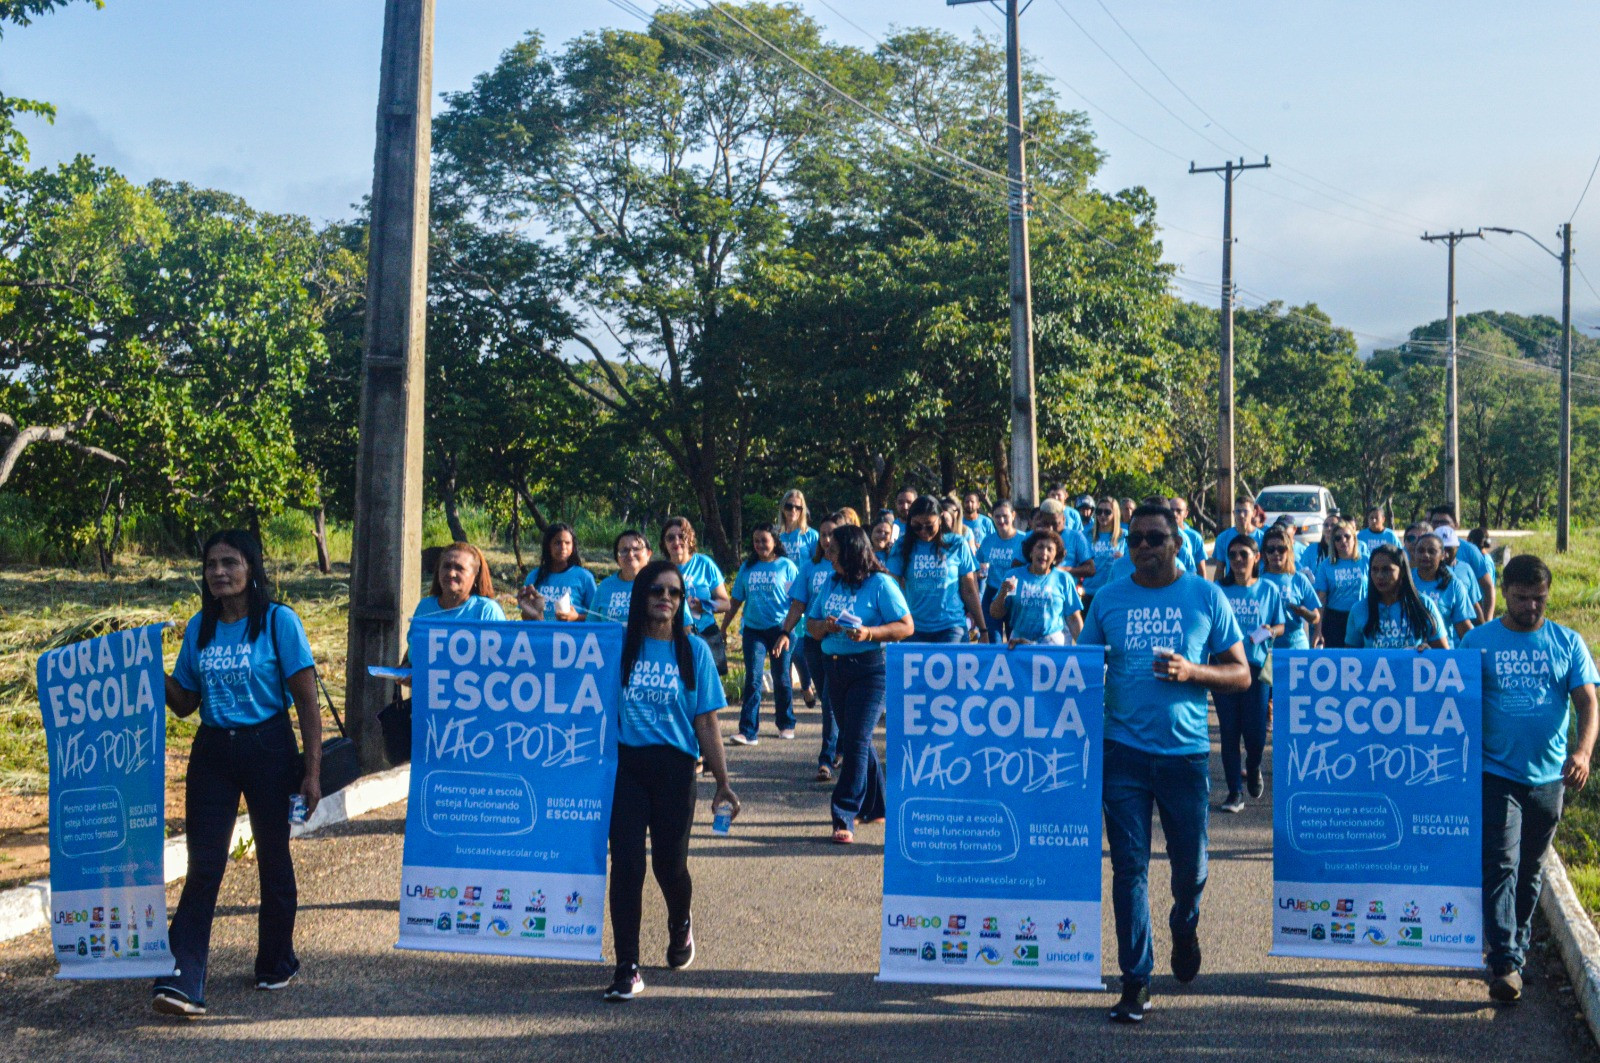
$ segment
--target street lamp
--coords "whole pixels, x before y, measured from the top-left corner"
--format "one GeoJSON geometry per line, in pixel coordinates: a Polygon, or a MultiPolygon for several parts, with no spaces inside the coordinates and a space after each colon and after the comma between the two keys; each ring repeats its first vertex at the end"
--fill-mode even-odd
{"type": "Polygon", "coordinates": [[[1562,250],[1558,253],[1524,230],[1502,227],[1484,227],[1487,232],[1522,235],[1558,261],[1562,271],[1562,339],[1560,381],[1560,453],[1558,481],[1557,550],[1563,553],[1569,549],[1571,506],[1571,383],[1572,361],[1571,294],[1571,277],[1573,257],[1571,222],[1562,225],[1558,231],[1562,241],[1562,250]]]}

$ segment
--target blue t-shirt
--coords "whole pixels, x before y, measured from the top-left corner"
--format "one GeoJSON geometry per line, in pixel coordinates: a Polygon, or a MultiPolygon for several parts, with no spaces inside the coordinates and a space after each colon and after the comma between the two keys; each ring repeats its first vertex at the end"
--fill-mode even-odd
{"type": "Polygon", "coordinates": [[[1015,565],[1024,561],[1021,552],[1022,545],[1028,536],[1015,530],[1011,538],[1002,538],[997,532],[991,534],[982,541],[977,556],[979,564],[988,566],[985,583],[988,588],[997,590],[1015,565]]]}
{"type": "Polygon", "coordinates": [[[1264,579],[1258,579],[1249,587],[1227,584],[1219,585],[1232,609],[1237,623],[1243,635],[1247,660],[1259,668],[1266,663],[1270,638],[1257,643],[1251,639],[1252,633],[1262,626],[1269,627],[1286,623],[1286,610],[1282,596],[1276,584],[1264,579]]]}
{"type": "Polygon", "coordinates": [[[1098,572],[1098,561],[1088,540],[1081,531],[1067,530],[1060,533],[1066,553],[1059,564],[1060,568],[1072,568],[1096,559],[1096,568],[1098,572]]]}
{"type": "Polygon", "coordinates": [[[642,639],[638,658],[622,693],[618,738],[620,744],[634,747],[658,745],[671,746],[697,758],[701,749],[693,725],[694,718],[725,706],[726,699],[710,648],[701,638],[688,638],[694,661],[695,691],[689,691],[682,679],[673,641],[647,638],[642,639]]]}
{"type": "Polygon", "coordinates": [[[592,605],[593,619],[626,624],[628,618],[635,581],[625,580],[618,574],[614,574],[601,581],[597,588],[592,605]]]}
{"type": "MultiPolygon", "coordinates": [[[[909,608],[905,596],[894,580],[884,573],[874,573],[854,590],[844,583],[836,573],[829,573],[819,589],[812,596],[806,612],[807,619],[819,621],[846,614],[856,616],[863,627],[878,626],[899,620],[908,614],[909,608]]],[[[880,643],[852,642],[843,632],[829,635],[822,640],[820,648],[826,654],[841,655],[863,653],[882,648],[880,643]]]]}
{"type": "Polygon", "coordinates": [[[568,597],[571,606],[583,620],[600,619],[591,615],[597,589],[595,577],[586,569],[574,564],[559,573],[546,573],[541,579],[538,567],[530,572],[525,580],[525,586],[534,586],[547,602],[547,619],[555,620],[558,600],[564,595],[568,597]]]}
{"type": "Polygon", "coordinates": [[[1083,531],[1085,526],[1081,515],[1076,508],[1068,506],[1064,508],[1064,531],[1083,531]]]}
{"type": "Polygon", "coordinates": [[[1497,574],[1492,560],[1478,547],[1461,537],[1457,551],[1458,563],[1466,566],[1471,572],[1471,578],[1475,581],[1488,577],[1493,585],[1497,574]]]}
{"type": "Polygon", "coordinates": [[[1369,640],[1363,632],[1374,602],[1370,597],[1363,597],[1349,613],[1346,629],[1346,647],[1352,648],[1399,649],[1415,648],[1435,638],[1444,639],[1445,625],[1434,602],[1426,596],[1421,597],[1430,615],[1431,630],[1426,632],[1415,631],[1408,622],[1400,601],[1387,606],[1379,603],[1378,632],[1369,640]]]}
{"type": "Polygon", "coordinates": [[[802,613],[796,629],[798,636],[808,637],[804,621],[805,609],[824,583],[833,575],[835,570],[832,561],[825,557],[817,561],[807,563],[790,585],[788,593],[790,601],[799,603],[802,607],[802,613]]]}
{"type": "MultiPolygon", "coordinates": [[[[1212,559],[1220,564],[1223,572],[1227,572],[1229,568],[1227,554],[1227,548],[1234,538],[1240,534],[1236,528],[1229,527],[1218,534],[1213,545],[1212,559]]],[[[1264,529],[1253,529],[1249,534],[1259,549],[1264,537],[1264,529]]]]}
{"type": "MultiPolygon", "coordinates": [[[[725,585],[725,577],[712,558],[705,554],[694,554],[680,569],[688,597],[708,601],[714,600],[714,588],[725,585]]],[[[697,619],[689,609],[686,601],[685,608],[688,623],[698,630],[703,632],[715,626],[717,621],[709,606],[703,606],[703,611],[697,619]]]]}
{"type": "Polygon", "coordinates": [[[1083,590],[1091,596],[1111,581],[1111,573],[1115,555],[1126,555],[1127,550],[1125,534],[1120,533],[1114,540],[1110,532],[1099,532],[1090,545],[1096,565],[1096,573],[1084,582],[1083,590]]]}
{"type": "Polygon", "coordinates": [[[1600,678],[1587,645],[1577,633],[1548,619],[1534,632],[1513,632],[1499,620],[1493,620],[1463,635],[1460,648],[1483,650],[1483,770],[1530,785],[1542,785],[1560,780],[1567,752],[1571,692],[1584,685],[1600,683],[1600,678]]]}
{"type": "Polygon", "coordinates": [[[507,615],[497,600],[477,595],[471,595],[462,604],[447,610],[441,609],[437,596],[419,599],[412,615],[413,620],[426,618],[477,621],[507,621],[507,615]]]}
{"type": "Polygon", "coordinates": [[[1441,587],[1443,577],[1441,568],[1441,575],[1433,580],[1422,580],[1413,570],[1413,582],[1419,593],[1433,602],[1445,623],[1445,639],[1447,647],[1455,647],[1457,640],[1455,626],[1462,621],[1476,622],[1477,614],[1472,597],[1467,588],[1467,581],[1458,574],[1453,573],[1448,585],[1441,587]]]}
{"type": "Polygon", "coordinates": [[[972,534],[973,538],[980,546],[987,537],[996,533],[997,529],[991,518],[981,513],[974,518],[963,519],[963,523],[972,534]]]}
{"type": "Polygon", "coordinates": [[[1204,663],[1242,641],[1238,623],[1219,586],[1197,576],[1183,576],[1160,589],[1143,587],[1130,579],[1113,581],[1093,596],[1078,644],[1104,646],[1107,651],[1108,678],[1105,687],[1106,715],[1105,738],[1152,754],[1208,754],[1207,689],[1196,683],[1177,683],[1154,675],[1154,648],[1170,648],[1195,663],[1204,663]]]}
{"type": "Polygon", "coordinates": [[[1313,583],[1316,590],[1327,594],[1327,608],[1348,613],[1367,594],[1368,578],[1368,565],[1365,561],[1356,559],[1344,559],[1337,561],[1325,558],[1315,569],[1313,583]]]}
{"type": "Polygon", "coordinates": [[[1310,646],[1308,623],[1291,609],[1296,606],[1317,611],[1322,606],[1309,576],[1297,570],[1293,573],[1278,573],[1262,572],[1261,579],[1276,586],[1284,602],[1285,632],[1274,640],[1273,645],[1278,648],[1306,649],[1310,646]]]}
{"type": "Polygon", "coordinates": [[[819,533],[814,529],[796,527],[794,530],[779,532],[778,537],[784,548],[785,556],[799,568],[804,566],[811,559],[819,540],[819,533]]]}
{"type": "Polygon", "coordinates": [[[315,663],[301,619],[287,606],[272,605],[263,628],[254,641],[247,641],[248,617],[232,623],[217,623],[214,636],[203,650],[198,645],[202,617],[198,613],[189,620],[172,676],[181,688],[199,694],[201,722],[214,727],[240,728],[261,723],[286,710],[292,700],[287,689],[287,679],[315,663]]]}
{"type": "Polygon", "coordinates": [[[1368,528],[1363,528],[1357,532],[1357,543],[1370,555],[1371,550],[1384,545],[1398,547],[1402,546],[1401,540],[1392,528],[1386,528],[1380,532],[1374,532],[1368,528]]]}
{"type": "Polygon", "coordinates": [[[1053,569],[1043,575],[1036,574],[1028,568],[1014,570],[1010,575],[1018,580],[1015,590],[1007,599],[1007,611],[1013,637],[1036,641],[1065,630],[1065,620],[1068,615],[1083,610],[1082,602],[1072,577],[1059,569],[1053,569]]]}
{"type": "MultiPolygon", "coordinates": [[[[1194,528],[1183,522],[1180,526],[1181,534],[1188,545],[1190,554],[1197,562],[1204,560],[1206,556],[1203,536],[1194,528]]],[[[1197,564],[1193,570],[1199,575],[1204,575],[1204,570],[1197,564]]]]}
{"type": "Polygon", "coordinates": [[[798,570],[791,560],[785,557],[767,561],[745,562],[741,564],[731,592],[732,599],[744,602],[741,631],[767,630],[778,627],[788,614],[789,590],[798,575],[798,570]]]}
{"type": "Polygon", "coordinates": [[[954,535],[945,535],[942,556],[936,553],[933,542],[913,541],[909,566],[900,546],[890,552],[889,572],[901,580],[916,630],[920,632],[933,632],[965,627],[965,609],[960,596],[961,579],[977,570],[975,558],[963,539],[954,535]]]}

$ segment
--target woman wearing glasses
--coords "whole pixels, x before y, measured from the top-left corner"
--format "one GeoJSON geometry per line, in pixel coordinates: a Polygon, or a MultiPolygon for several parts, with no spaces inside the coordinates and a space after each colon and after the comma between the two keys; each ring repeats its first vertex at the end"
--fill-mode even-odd
{"type": "Polygon", "coordinates": [[[679,567],[686,587],[691,630],[709,643],[715,640],[714,657],[718,662],[718,672],[726,671],[725,658],[716,655],[726,645],[718,636],[716,614],[728,612],[731,602],[724,576],[712,557],[695,551],[697,542],[694,528],[687,517],[670,515],[664,522],[660,538],[660,549],[667,559],[679,567]]]}
{"type": "Polygon", "coordinates": [[[902,584],[915,626],[914,642],[955,643],[966,640],[969,622],[977,633],[985,630],[976,578],[977,562],[964,539],[943,529],[939,501],[929,496],[918,498],[909,512],[908,533],[891,555],[889,570],[902,584]]]}
{"type": "MultiPolygon", "coordinates": [[[[832,839],[837,844],[852,844],[855,824],[881,822],[886,810],[883,771],[873,743],[873,733],[884,709],[886,689],[885,653],[879,644],[904,640],[913,634],[914,622],[904,594],[876,561],[864,530],[843,524],[833,530],[835,570],[812,596],[805,615],[809,637],[819,641],[827,669],[826,690],[838,719],[841,765],[831,799],[832,839]]],[[[919,521],[937,520],[933,499],[919,499],[911,510],[912,539],[919,521]]]]}
{"type": "Polygon", "coordinates": [[[1260,578],[1258,546],[1250,535],[1239,535],[1228,546],[1228,568],[1219,585],[1244,636],[1244,646],[1251,679],[1249,687],[1238,692],[1218,691],[1213,694],[1221,739],[1221,755],[1228,791],[1220,809],[1231,814],[1244,811],[1243,791],[1247,785],[1250,798],[1260,798],[1265,791],[1261,767],[1265,746],[1272,685],[1261,678],[1267,659],[1269,641],[1284,634],[1287,620],[1283,599],[1275,583],[1260,578]],[[1245,751],[1242,764],[1240,753],[1241,742],[1245,751]]]}
{"type": "Polygon", "coordinates": [[[618,566],[618,572],[600,581],[594,597],[594,619],[626,624],[636,578],[651,556],[650,548],[642,532],[630,529],[622,532],[614,539],[613,554],[618,566]]]}
{"type": "Polygon", "coordinates": [[[1277,587],[1285,605],[1284,631],[1274,639],[1274,648],[1308,649],[1320,635],[1318,628],[1320,620],[1320,600],[1309,576],[1298,569],[1295,558],[1293,531],[1288,528],[1276,526],[1267,530],[1263,543],[1263,570],[1261,578],[1277,587]]]}
{"type": "MultiPolygon", "coordinates": [[[[816,552],[819,539],[818,531],[809,527],[809,509],[804,493],[797,489],[790,489],[784,494],[780,506],[778,537],[783,546],[785,555],[803,569],[807,559],[816,552]]],[[[803,654],[795,653],[794,664],[799,677],[801,694],[808,708],[815,704],[817,680],[803,654]]]]}
{"type": "Polygon", "coordinates": [[[1334,521],[1328,536],[1331,551],[1316,567],[1313,583],[1323,607],[1322,638],[1325,649],[1345,648],[1346,627],[1351,611],[1367,593],[1368,567],[1361,559],[1353,523],[1345,520],[1334,521]]]}
{"type": "Polygon", "coordinates": [[[1127,548],[1121,524],[1121,511],[1116,499],[1107,496],[1096,503],[1093,514],[1093,523],[1090,546],[1095,566],[1095,574],[1085,581],[1083,587],[1083,597],[1086,609],[1095,594],[1110,581],[1113,563],[1125,555],[1127,548]]]}
{"type": "Polygon", "coordinates": [[[692,884],[686,859],[697,794],[696,759],[702,755],[717,784],[712,806],[727,805],[736,817],[740,801],[729,786],[716,711],[726,703],[710,650],[702,639],[689,638],[684,623],[685,581],[677,564],[654,560],[636,578],[641,592],[632,596],[623,645],[622,667],[625,680],[619,713],[618,764],[609,834],[611,863],[609,903],[617,961],[613,981],[603,996],[610,1001],[629,1001],[645,987],[639,972],[640,930],[648,832],[651,864],[666,903],[668,939],[666,966],[674,970],[688,967],[695,955],[691,916],[692,884]]]}
{"type": "Polygon", "coordinates": [[[1446,626],[1433,602],[1419,593],[1415,586],[1403,551],[1397,547],[1381,546],[1373,551],[1367,565],[1369,572],[1368,590],[1352,609],[1348,616],[1344,645],[1349,648],[1402,649],[1446,648],[1446,626]]]}

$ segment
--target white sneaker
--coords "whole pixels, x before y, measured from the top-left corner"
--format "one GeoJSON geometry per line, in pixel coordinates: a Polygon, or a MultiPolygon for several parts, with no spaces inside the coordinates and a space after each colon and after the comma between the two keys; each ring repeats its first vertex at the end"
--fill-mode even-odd
{"type": "Polygon", "coordinates": [[[795,737],[795,731],[792,729],[784,729],[779,731],[779,738],[785,740],[793,740],[795,737]]]}
{"type": "Polygon", "coordinates": [[[737,732],[730,737],[731,743],[747,746],[754,746],[759,744],[759,739],[747,737],[741,733],[737,732]]]}

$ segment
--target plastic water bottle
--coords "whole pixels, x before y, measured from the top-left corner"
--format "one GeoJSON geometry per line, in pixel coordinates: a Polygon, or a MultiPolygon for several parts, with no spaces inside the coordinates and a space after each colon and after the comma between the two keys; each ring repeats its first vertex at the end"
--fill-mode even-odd
{"type": "Polygon", "coordinates": [[[714,833],[725,835],[730,834],[733,815],[733,807],[731,803],[724,801],[716,804],[713,810],[714,814],[712,829],[714,833]]]}
{"type": "Polygon", "coordinates": [[[308,809],[302,794],[296,793],[291,795],[288,821],[292,825],[304,825],[308,818],[308,809]]]}

